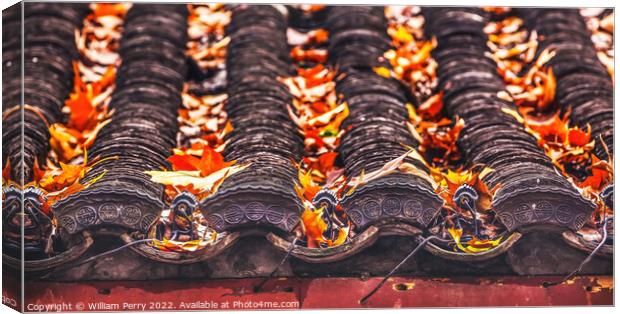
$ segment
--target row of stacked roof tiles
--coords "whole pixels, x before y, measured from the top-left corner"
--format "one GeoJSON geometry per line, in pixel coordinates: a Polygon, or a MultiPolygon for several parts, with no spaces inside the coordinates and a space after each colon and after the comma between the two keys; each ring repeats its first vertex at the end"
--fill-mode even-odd
{"type": "MultiPolygon", "coordinates": [[[[118,158],[97,166],[115,169],[116,173],[83,190],[59,201],[52,207],[64,251],[56,255],[25,260],[25,270],[34,278],[46,277],[56,280],[96,279],[229,278],[269,275],[289,248],[292,256],[278,271],[284,276],[359,275],[378,275],[387,273],[423,239],[442,208],[443,201],[428,179],[429,170],[423,162],[407,156],[415,171],[387,174],[341,195],[331,195],[327,204],[341,206],[355,232],[340,246],[312,248],[295,244],[304,206],[295,194],[296,170],[287,160],[299,161],[304,154],[300,141],[275,127],[289,123],[285,103],[292,101],[288,89],[276,79],[291,74],[285,32],[297,10],[280,6],[234,6],[227,34],[230,38],[228,63],[228,98],[241,100],[225,106],[232,120],[258,133],[232,135],[224,154],[227,159],[246,159],[258,162],[225,180],[221,189],[206,198],[164,201],[164,190],[140,175],[152,165],[165,167],[163,160],[174,142],[175,133],[170,114],[180,107],[181,79],[192,80],[175,47],[185,47],[187,39],[181,36],[188,11],[185,5],[134,5],[127,14],[121,45],[139,37],[145,46],[165,44],[160,52],[147,51],[142,55],[121,49],[121,73],[111,103],[116,110],[106,136],[95,139],[95,154],[114,144],[115,131],[146,134],[142,140],[118,146],[118,158]],[[161,210],[180,211],[180,205],[202,211],[207,222],[219,234],[218,241],[192,252],[159,251],[148,245],[149,231],[161,210]],[[155,116],[141,115],[130,121],[131,115],[122,111],[141,109],[131,103],[141,103],[155,116]],[[151,76],[140,75],[141,60],[156,68],[151,76]],[[156,76],[167,73],[179,80],[164,82],[156,76]],[[253,58],[248,50],[272,51],[273,56],[258,52],[253,58]],[[149,135],[162,141],[150,144],[149,135]],[[114,127],[122,118],[129,123],[114,127]]],[[[561,274],[570,272],[594,248],[574,238],[596,208],[594,203],[583,197],[568,180],[557,172],[547,156],[517,120],[505,114],[503,109],[513,109],[515,104],[498,96],[505,86],[488,54],[483,30],[488,21],[488,12],[478,8],[422,8],[427,36],[438,39],[432,54],[438,63],[439,83],[447,116],[466,119],[458,145],[468,163],[484,162],[497,170],[484,181],[502,186],[494,195],[493,208],[507,235],[497,247],[478,253],[455,252],[433,244],[398,271],[407,274],[449,275],[561,274]]],[[[418,146],[419,142],[407,129],[409,93],[400,81],[377,74],[376,68],[391,66],[382,56],[390,46],[383,7],[325,7],[313,13],[315,26],[324,27],[330,33],[329,62],[339,73],[335,88],[349,104],[350,114],[342,123],[349,126],[338,147],[346,173],[353,176],[380,170],[388,163],[418,146]]],[[[586,73],[610,80],[597,58],[583,61],[581,66],[567,56],[556,63],[559,86],[574,75],[586,73]]],[[[39,217],[41,193],[28,186],[21,195],[19,188],[6,189],[3,213],[16,214],[20,194],[34,217],[39,217]]],[[[548,16],[551,25],[563,14],[575,16],[572,10],[520,9],[519,13],[535,28],[556,31],[535,17],[548,16]]],[[[589,273],[611,273],[610,255],[603,252],[584,270],[589,273]]],[[[45,45],[73,45],[72,40],[33,36],[25,36],[25,51],[41,42],[45,45]]],[[[593,129],[609,143],[614,125],[606,120],[593,120],[593,129]]],[[[44,24],[47,17],[26,3],[26,20],[44,24]]],[[[46,8],[71,21],[64,4],[46,4],[46,8]]],[[[611,106],[611,95],[595,90],[599,107],[611,106]]],[[[3,263],[18,268],[18,257],[5,248],[3,263]]],[[[561,39],[586,32],[585,23],[575,22],[575,32],[565,32],[561,39]]],[[[33,173],[34,159],[24,158],[25,173],[33,173]]],[[[60,110],[64,102],[58,98],[45,104],[60,110]]],[[[48,148],[41,145],[34,154],[45,156],[48,148]]],[[[609,152],[597,146],[596,151],[604,160],[609,152]]],[[[26,72],[25,88],[34,83],[26,72]]],[[[2,20],[16,19],[8,10],[2,20]]],[[[40,134],[24,132],[25,139],[40,134]]],[[[586,50],[592,42],[580,40],[586,50]]],[[[2,220],[5,226],[11,226],[11,219],[2,220]]],[[[54,80],[52,75],[36,79],[54,80]]],[[[85,180],[100,173],[94,171],[85,180]]]]}

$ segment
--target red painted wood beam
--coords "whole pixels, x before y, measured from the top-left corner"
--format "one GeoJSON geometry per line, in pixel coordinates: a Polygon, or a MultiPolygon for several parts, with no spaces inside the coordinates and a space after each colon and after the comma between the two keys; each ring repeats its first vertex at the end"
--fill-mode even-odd
{"type": "MultiPolygon", "coordinates": [[[[542,282],[559,279],[555,277],[511,277],[475,278],[471,277],[447,278],[416,278],[394,277],[363,305],[358,300],[370,291],[382,278],[359,279],[355,278],[291,278],[275,279],[265,285],[262,293],[253,293],[253,287],[260,279],[201,280],[189,281],[158,281],[154,282],[136,281],[58,283],[44,282],[26,282],[25,311],[48,310],[79,311],[198,310],[227,310],[352,308],[447,307],[604,305],[613,305],[613,276],[586,276],[577,278],[564,284],[547,288],[542,287],[542,282]]],[[[3,293],[8,296],[5,284],[3,293]]]]}

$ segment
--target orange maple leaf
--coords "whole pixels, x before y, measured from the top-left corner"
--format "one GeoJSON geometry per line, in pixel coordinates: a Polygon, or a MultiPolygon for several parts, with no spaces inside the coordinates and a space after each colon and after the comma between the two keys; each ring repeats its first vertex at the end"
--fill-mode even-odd
{"type": "Polygon", "coordinates": [[[108,171],[103,171],[102,173],[93,179],[84,184],[80,183],[77,179],[70,184],[56,191],[50,192],[48,191],[46,203],[42,206],[47,210],[51,210],[52,205],[56,202],[67,197],[72,194],[79,192],[87,188],[91,185],[96,182],[104,176],[108,171]]]}
{"type": "Polygon", "coordinates": [[[67,126],[81,132],[94,128],[96,126],[105,110],[93,103],[93,100],[103,92],[108,87],[114,82],[115,76],[115,70],[113,66],[109,67],[99,81],[88,84],[82,81],[81,76],[77,62],[73,62],[74,73],[74,89],[69,98],[66,100],[65,105],[70,111],[69,119],[67,126]]]}
{"type": "Polygon", "coordinates": [[[123,17],[127,11],[127,5],[124,3],[96,3],[93,10],[94,17],[111,16],[116,16],[123,17]]]}
{"type": "Polygon", "coordinates": [[[428,118],[432,118],[438,115],[442,111],[443,107],[442,99],[443,95],[443,91],[439,93],[434,95],[430,97],[423,103],[418,107],[417,112],[421,115],[428,118]]]}
{"type": "Polygon", "coordinates": [[[312,139],[314,140],[314,144],[317,148],[321,148],[325,146],[325,144],[323,140],[319,134],[322,131],[319,129],[315,129],[313,130],[309,130],[304,132],[304,135],[305,139],[312,139]]]}
{"type": "Polygon", "coordinates": [[[537,117],[530,114],[531,109],[523,108],[520,111],[522,116],[525,121],[526,126],[535,132],[545,141],[560,142],[564,142],[568,129],[568,114],[560,118],[560,111],[550,116],[537,117]]]}
{"type": "Polygon", "coordinates": [[[90,100],[86,93],[82,92],[78,92],[71,95],[70,98],[66,101],[66,105],[71,111],[67,125],[80,131],[86,130],[91,122],[91,119],[95,111],[91,104],[90,100]]]}
{"type": "Polygon", "coordinates": [[[77,165],[71,165],[60,162],[60,173],[56,175],[51,175],[47,176],[40,182],[40,186],[48,192],[53,191],[58,191],[73,184],[84,175],[88,167],[85,163],[77,165]]]}
{"type": "Polygon", "coordinates": [[[323,231],[327,229],[327,224],[323,221],[322,217],[324,209],[320,208],[316,210],[306,209],[302,212],[301,218],[303,225],[309,248],[315,248],[319,247],[319,243],[324,242],[323,231]]]}
{"type": "Polygon", "coordinates": [[[499,189],[499,185],[492,188],[489,188],[482,180],[487,174],[493,171],[491,168],[485,168],[479,172],[475,172],[468,170],[461,170],[453,171],[449,169],[447,173],[442,172],[439,168],[431,167],[431,171],[436,181],[440,183],[438,187],[438,193],[446,202],[446,206],[455,210],[459,208],[454,202],[453,198],[457,189],[462,185],[466,184],[472,187],[478,192],[479,196],[477,204],[477,208],[481,210],[489,209],[493,194],[499,189]]]}
{"type": "Polygon", "coordinates": [[[313,102],[310,106],[312,110],[316,112],[318,114],[322,114],[327,112],[331,109],[329,105],[326,102],[322,101],[316,101],[318,102],[313,102]]]}
{"type": "Polygon", "coordinates": [[[306,78],[313,77],[321,72],[326,68],[321,64],[317,64],[317,65],[313,67],[308,69],[302,68],[298,68],[297,71],[298,75],[303,77],[306,78]]]}
{"type": "Polygon", "coordinates": [[[294,187],[297,194],[300,199],[305,199],[311,201],[320,190],[322,188],[313,181],[311,171],[304,172],[304,171],[300,169],[298,174],[299,186],[296,182],[294,187]]]}
{"type": "Polygon", "coordinates": [[[299,46],[295,46],[291,51],[291,57],[296,61],[303,61],[303,60],[316,62],[319,63],[325,63],[327,60],[327,51],[324,49],[311,49],[305,50],[299,46]]]}
{"type": "Polygon", "coordinates": [[[427,152],[433,150],[438,150],[444,154],[433,159],[436,161],[442,163],[458,157],[458,149],[456,143],[461,131],[465,125],[464,120],[456,116],[454,124],[451,119],[444,118],[437,122],[428,122],[424,121],[420,122],[417,129],[416,129],[419,134],[423,134],[422,137],[423,140],[419,150],[427,152]]]}
{"type": "Polygon", "coordinates": [[[587,131],[584,131],[577,127],[570,128],[567,132],[566,140],[568,144],[573,147],[581,147],[586,145],[590,142],[591,134],[591,128],[589,124],[587,127],[587,131]]]}
{"type": "Polygon", "coordinates": [[[179,152],[167,158],[168,162],[172,165],[172,169],[175,171],[192,171],[196,170],[200,162],[200,159],[195,157],[190,154],[183,152],[179,152]]]}
{"type": "MultiPolygon", "coordinates": [[[[118,159],[118,156],[107,157],[102,159],[96,158],[89,162],[87,158],[87,152],[84,150],[84,158],[82,163],[74,165],[72,164],[66,164],[62,162],[59,163],[60,168],[56,169],[48,169],[38,183],[40,187],[47,191],[48,193],[60,191],[74,184],[79,184],[79,180],[85,176],[94,166],[102,162],[113,159],[118,159]]],[[[91,182],[94,182],[94,178],[91,182]]]]}
{"type": "Polygon", "coordinates": [[[200,175],[204,177],[208,176],[210,174],[227,167],[234,165],[236,161],[225,162],[223,156],[212,148],[208,146],[203,145],[201,158],[198,158],[188,153],[181,151],[176,153],[167,159],[171,164],[174,171],[200,171],[200,175]]]}
{"type": "Polygon", "coordinates": [[[203,152],[202,156],[200,160],[200,167],[196,170],[200,170],[202,176],[207,176],[212,173],[224,168],[234,165],[236,161],[225,162],[223,156],[218,152],[208,146],[203,147],[203,152]]]}
{"type": "Polygon", "coordinates": [[[317,29],[314,33],[312,38],[314,41],[314,42],[319,44],[327,41],[329,37],[329,32],[325,29],[324,29],[320,28],[322,29],[317,29]]]}
{"type": "Polygon", "coordinates": [[[305,88],[310,88],[318,86],[326,83],[332,81],[332,80],[334,76],[334,72],[328,72],[324,75],[320,75],[322,76],[316,75],[306,77],[305,84],[305,88]]]}
{"type": "Polygon", "coordinates": [[[327,174],[327,172],[333,169],[334,165],[334,163],[339,153],[335,152],[327,152],[322,154],[318,157],[318,168],[322,173],[327,174]]]}
{"type": "Polygon", "coordinates": [[[577,185],[582,188],[586,187],[590,187],[596,191],[600,191],[604,187],[612,180],[613,174],[611,166],[605,161],[598,158],[594,155],[592,155],[591,165],[589,167],[592,174],[590,175],[584,180],[577,185]]]}
{"type": "Polygon", "coordinates": [[[337,158],[338,154],[337,152],[327,152],[322,154],[318,157],[304,157],[303,160],[310,170],[315,171],[319,171],[322,177],[326,177],[328,173],[333,170],[334,166],[335,159],[337,158]]]}

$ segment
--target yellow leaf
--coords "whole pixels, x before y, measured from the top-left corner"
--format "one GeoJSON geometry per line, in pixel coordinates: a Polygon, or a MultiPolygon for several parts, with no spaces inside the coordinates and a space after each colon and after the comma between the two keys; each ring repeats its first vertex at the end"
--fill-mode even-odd
{"type": "Polygon", "coordinates": [[[398,28],[394,37],[395,38],[401,42],[406,43],[412,42],[414,40],[413,36],[409,33],[405,26],[401,25],[398,28]]]}
{"type": "Polygon", "coordinates": [[[499,237],[495,239],[491,240],[480,240],[475,237],[465,243],[466,247],[461,241],[463,229],[449,228],[448,227],[448,231],[452,238],[454,239],[455,243],[460,250],[467,253],[479,253],[487,251],[497,246],[501,241],[503,237],[499,237]]]}
{"type": "MultiPolygon", "coordinates": [[[[411,149],[405,153],[397,158],[393,160],[388,162],[381,168],[371,172],[367,174],[362,173],[360,176],[352,178],[347,185],[355,188],[358,186],[365,184],[371,181],[392,173],[400,168],[404,162],[405,158],[409,157],[420,161],[425,163],[423,158],[415,149],[411,149]]],[[[410,169],[412,165],[403,167],[408,171],[413,171],[410,169]]],[[[430,179],[432,182],[432,178],[426,176],[426,179],[430,179]]]]}
{"type": "Polygon", "coordinates": [[[153,239],[152,245],[156,248],[160,250],[166,251],[183,252],[191,252],[199,250],[214,242],[216,238],[216,234],[214,232],[212,237],[207,239],[197,239],[184,242],[167,239],[165,238],[161,240],[153,239]]]}
{"type": "Polygon", "coordinates": [[[337,238],[331,244],[331,246],[337,246],[343,244],[347,239],[349,232],[350,228],[348,225],[347,227],[339,229],[338,231],[339,231],[337,238]]]}
{"type": "Polygon", "coordinates": [[[314,210],[307,208],[302,212],[301,218],[304,228],[305,234],[307,238],[308,242],[308,247],[318,247],[318,243],[322,243],[326,241],[323,236],[323,232],[327,229],[327,225],[322,217],[324,211],[324,207],[314,210]]]}
{"type": "Polygon", "coordinates": [[[407,103],[406,106],[408,112],[409,120],[413,123],[415,124],[418,123],[421,119],[417,113],[416,109],[415,108],[412,103],[407,103]]]}
{"type": "Polygon", "coordinates": [[[467,250],[463,247],[461,243],[462,229],[450,228],[448,228],[448,231],[451,236],[454,240],[457,247],[463,251],[467,250]]]}
{"type": "Polygon", "coordinates": [[[381,76],[386,78],[390,78],[391,76],[391,72],[388,68],[384,67],[373,67],[373,71],[377,74],[381,76]]]}
{"type": "Polygon", "coordinates": [[[487,251],[499,245],[503,237],[502,238],[501,236],[496,239],[490,240],[482,240],[478,239],[475,237],[466,243],[467,244],[466,248],[466,252],[474,253],[478,253],[487,251]]]}
{"type": "Polygon", "coordinates": [[[194,188],[201,191],[213,191],[214,194],[218,187],[218,185],[224,180],[221,180],[247,168],[250,165],[235,165],[233,166],[227,167],[214,172],[205,177],[201,176],[200,171],[145,171],[145,173],[151,176],[151,181],[166,185],[183,186],[193,185],[194,188]]]}
{"type": "Polygon", "coordinates": [[[493,172],[494,171],[493,169],[489,167],[485,167],[479,174],[478,177],[479,179],[483,179],[485,176],[493,172]]]}
{"type": "Polygon", "coordinates": [[[421,143],[424,142],[424,139],[420,134],[412,123],[407,121],[406,124],[408,129],[411,134],[417,141],[421,143]]]}
{"type": "Polygon", "coordinates": [[[78,181],[75,181],[70,185],[64,187],[60,190],[50,192],[46,194],[47,198],[46,202],[45,207],[49,208],[56,202],[67,197],[72,194],[76,193],[87,188],[104,177],[108,170],[104,170],[101,174],[87,182],[86,184],[82,184],[78,181]]]}
{"type": "Polygon", "coordinates": [[[525,121],[521,115],[516,111],[512,109],[506,108],[502,108],[501,111],[513,117],[520,123],[524,123],[525,121]]]}
{"type": "Polygon", "coordinates": [[[299,169],[298,175],[299,185],[295,183],[294,188],[297,194],[300,199],[312,200],[316,194],[319,192],[321,187],[315,183],[312,177],[312,169],[306,172],[301,169],[299,169]]]}
{"type": "Polygon", "coordinates": [[[308,119],[308,124],[312,126],[319,125],[323,125],[328,123],[336,116],[340,113],[346,111],[347,107],[346,103],[342,103],[342,104],[331,110],[321,115],[316,117],[309,120],[308,119]]]}
{"type": "Polygon", "coordinates": [[[61,160],[69,161],[83,153],[81,145],[79,145],[83,140],[82,134],[59,123],[53,123],[48,129],[50,136],[50,145],[53,151],[59,156],[61,160]]]}
{"type": "Polygon", "coordinates": [[[86,132],[84,132],[85,136],[84,138],[85,140],[83,144],[83,148],[90,148],[94,142],[96,138],[99,131],[105,126],[112,121],[109,119],[104,121],[103,121],[96,125],[94,129],[86,132]]]}

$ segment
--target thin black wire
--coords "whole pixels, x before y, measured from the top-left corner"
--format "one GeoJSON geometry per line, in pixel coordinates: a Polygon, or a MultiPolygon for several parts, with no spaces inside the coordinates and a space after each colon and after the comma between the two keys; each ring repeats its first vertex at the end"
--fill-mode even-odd
{"type": "Polygon", "coordinates": [[[274,277],[277,272],[284,264],[291,254],[296,245],[296,243],[298,239],[296,237],[292,242],[285,255],[278,265],[277,265],[269,275],[269,276],[265,278],[257,285],[253,288],[254,293],[258,293],[267,282],[274,277]]]}
{"type": "Polygon", "coordinates": [[[569,280],[579,273],[582,269],[600,250],[603,246],[606,240],[608,234],[607,231],[607,224],[610,218],[604,218],[602,229],[603,229],[602,233],[603,233],[601,241],[596,247],[582,262],[575,270],[567,275],[559,281],[551,282],[543,282],[543,286],[545,288],[561,284],[568,280],[569,280]]]}
{"type": "Polygon", "coordinates": [[[55,270],[70,268],[76,267],[90,262],[96,259],[112,254],[134,245],[147,242],[151,242],[155,239],[146,239],[136,240],[119,247],[97,254],[81,261],[75,263],[62,265],[56,268],[55,270]]]}
{"type": "Polygon", "coordinates": [[[372,291],[359,300],[360,304],[364,303],[381,288],[394,273],[421,249],[431,240],[437,240],[444,243],[448,243],[453,241],[452,239],[448,240],[435,236],[430,236],[427,238],[419,237],[424,240],[422,240],[407,256],[386,275],[383,279],[372,291]]]}

